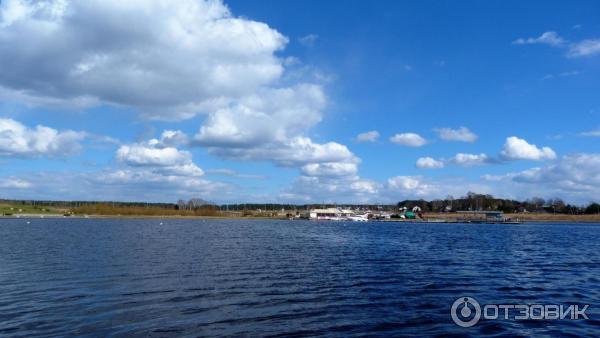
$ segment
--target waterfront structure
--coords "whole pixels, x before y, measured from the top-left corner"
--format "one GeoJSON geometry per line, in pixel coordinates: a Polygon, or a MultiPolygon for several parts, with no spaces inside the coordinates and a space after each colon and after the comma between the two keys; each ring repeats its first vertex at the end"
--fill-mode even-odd
{"type": "Polygon", "coordinates": [[[324,209],[311,209],[309,213],[309,219],[314,220],[342,220],[353,214],[353,212],[349,210],[345,210],[337,208],[326,208],[324,209]]]}
{"type": "Polygon", "coordinates": [[[300,217],[315,220],[336,220],[363,221],[367,221],[369,218],[369,213],[367,212],[358,213],[355,211],[347,209],[335,208],[324,208],[322,209],[312,209],[305,213],[300,217]]]}
{"type": "Polygon", "coordinates": [[[458,211],[456,212],[465,216],[462,220],[473,222],[481,222],[492,223],[501,222],[505,221],[502,211],[458,211]]]}

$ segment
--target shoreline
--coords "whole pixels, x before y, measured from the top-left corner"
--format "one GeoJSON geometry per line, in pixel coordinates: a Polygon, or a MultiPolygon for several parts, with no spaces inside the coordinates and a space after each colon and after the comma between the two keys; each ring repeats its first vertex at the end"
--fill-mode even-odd
{"type": "MultiPolygon", "coordinates": [[[[290,219],[286,217],[252,216],[241,217],[239,216],[209,216],[159,215],[78,215],[66,216],[59,214],[22,214],[20,215],[0,215],[0,219],[88,219],[179,219],[202,220],[288,220],[292,221],[301,220],[310,221],[307,219],[290,219]]],[[[507,217],[522,224],[525,223],[557,223],[562,222],[588,224],[593,223],[600,223],[600,215],[590,215],[530,214],[506,214],[507,217]]],[[[370,222],[393,223],[426,223],[430,224],[437,223],[443,224],[458,223],[468,224],[469,222],[463,219],[458,219],[460,215],[436,214],[425,214],[423,219],[389,219],[369,220],[370,222]]],[[[473,222],[473,224],[503,224],[500,222],[495,223],[477,222],[473,222]]],[[[322,220],[318,222],[353,222],[351,221],[324,221],[322,220]]],[[[480,221],[477,219],[472,219],[472,221],[480,221]]]]}

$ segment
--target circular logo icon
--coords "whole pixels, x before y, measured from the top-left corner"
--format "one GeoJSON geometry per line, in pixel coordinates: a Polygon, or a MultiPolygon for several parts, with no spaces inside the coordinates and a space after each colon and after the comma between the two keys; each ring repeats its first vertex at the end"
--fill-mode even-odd
{"type": "Polygon", "coordinates": [[[481,308],[478,302],[474,298],[470,297],[459,297],[453,304],[451,308],[451,315],[454,323],[462,327],[471,327],[477,324],[480,319],[481,315],[481,308]]]}

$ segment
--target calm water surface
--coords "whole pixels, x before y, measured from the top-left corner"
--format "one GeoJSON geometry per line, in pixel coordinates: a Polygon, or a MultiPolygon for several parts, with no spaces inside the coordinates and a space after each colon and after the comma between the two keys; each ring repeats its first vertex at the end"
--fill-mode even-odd
{"type": "Polygon", "coordinates": [[[323,223],[300,221],[187,220],[31,219],[0,219],[0,337],[75,336],[179,337],[184,336],[396,336],[406,335],[535,336],[600,336],[600,225],[550,224],[498,225],[379,223],[323,223]],[[460,328],[451,321],[450,308],[455,299],[464,294],[473,297],[483,304],[521,304],[590,304],[589,320],[535,321],[483,320],[471,328],[460,328]]]}

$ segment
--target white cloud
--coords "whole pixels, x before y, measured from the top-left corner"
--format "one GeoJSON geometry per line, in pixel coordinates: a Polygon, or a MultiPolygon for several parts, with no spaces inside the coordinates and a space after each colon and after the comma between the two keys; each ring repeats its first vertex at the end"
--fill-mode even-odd
{"type": "Polygon", "coordinates": [[[422,169],[437,169],[445,167],[443,162],[430,157],[420,157],[416,162],[416,167],[422,169]]]}
{"type": "Polygon", "coordinates": [[[189,143],[189,139],[187,135],[181,131],[177,130],[166,130],[161,133],[160,139],[156,140],[158,144],[165,146],[177,147],[178,146],[185,145],[189,143]]]}
{"type": "Polygon", "coordinates": [[[600,39],[587,39],[575,42],[570,42],[562,38],[555,32],[549,31],[536,38],[520,38],[512,42],[517,45],[538,44],[545,44],[554,47],[566,48],[567,52],[566,57],[582,57],[600,54],[600,39]]]}
{"type": "Polygon", "coordinates": [[[139,143],[127,145],[123,145],[117,150],[116,157],[120,162],[132,167],[142,167],[156,175],[197,177],[204,174],[203,170],[193,163],[191,152],[179,150],[173,147],[161,147],[157,145],[156,140],[152,140],[146,143],[139,143]]]}
{"type": "Polygon", "coordinates": [[[544,44],[557,47],[558,46],[563,46],[567,41],[560,37],[556,32],[552,31],[547,31],[549,32],[545,32],[536,38],[530,38],[532,37],[526,39],[522,38],[517,39],[512,43],[518,45],[535,44],[544,44]]]}
{"type": "Polygon", "coordinates": [[[216,155],[229,159],[246,160],[259,160],[272,161],[281,166],[296,167],[311,163],[338,162],[345,162],[358,163],[360,160],[344,145],[334,142],[330,142],[322,144],[314,143],[310,138],[304,137],[296,137],[282,142],[274,142],[259,146],[249,148],[243,147],[209,147],[209,152],[216,155]]]}
{"type": "Polygon", "coordinates": [[[99,171],[87,172],[61,171],[34,171],[23,174],[30,186],[10,190],[10,197],[13,198],[42,200],[46,199],[75,200],[125,201],[173,202],[180,198],[186,198],[198,197],[211,201],[228,201],[244,199],[240,188],[226,183],[211,181],[195,176],[172,175],[145,167],[127,167],[120,169],[107,168],[99,171]]]}
{"type": "Polygon", "coordinates": [[[425,182],[421,176],[395,176],[387,180],[387,189],[396,194],[400,194],[400,198],[404,198],[421,197],[430,196],[437,193],[437,189],[435,186],[425,182]]]}
{"type": "Polygon", "coordinates": [[[481,165],[486,164],[491,162],[491,160],[486,154],[482,153],[478,154],[459,153],[449,160],[449,161],[455,164],[468,167],[470,166],[481,165]]]}
{"type": "Polygon", "coordinates": [[[434,129],[438,134],[438,135],[442,140],[451,141],[473,142],[477,140],[478,136],[465,127],[461,127],[457,129],[445,128],[440,128],[434,129]]]}
{"type": "Polygon", "coordinates": [[[551,148],[547,147],[538,148],[535,144],[529,144],[526,140],[513,136],[507,138],[502,151],[501,152],[502,157],[509,160],[552,160],[556,158],[556,153],[551,148]]]}
{"type": "Polygon", "coordinates": [[[352,176],[356,175],[358,171],[357,164],[355,163],[331,162],[333,163],[312,163],[304,165],[301,169],[302,173],[307,176],[322,176],[329,177],[348,176],[352,176]]]}
{"type": "Polygon", "coordinates": [[[370,131],[358,134],[356,138],[357,142],[374,142],[378,139],[380,135],[378,131],[372,130],[374,131],[370,131]]]}
{"type": "MultiPolygon", "coordinates": [[[[292,57],[279,58],[276,53],[284,48],[289,39],[263,23],[233,16],[223,2],[216,0],[184,0],[180,1],[154,0],[65,2],[60,0],[47,0],[38,2],[4,1],[0,3],[2,32],[0,41],[0,96],[26,104],[71,105],[78,109],[100,105],[109,105],[133,109],[148,118],[179,120],[206,113],[205,121],[191,140],[181,131],[165,131],[161,137],[144,143],[122,146],[116,155],[127,166],[150,167],[154,170],[182,170],[198,176],[202,171],[192,163],[190,154],[175,147],[185,144],[206,147],[211,154],[230,159],[271,161],[278,165],[300,167],[308,164],[339,163],[334,165],[348,168],[360,161],[346,146],[334,142],[316,143],[306,136],[307,131],[321,121],[327,99],[321,85],[305,82],[328,82],[330,77],[310,68],[310,76],[299,72],[286,77],[285,67],[298,67],[299,59],[292,57]]],[[[318,38],[315,34],[303,38],[304,43],[313,44],[318,38]]]]}
{"type": "Polygon", "coordinates": [[[188,187],[210,185],[212,182],[202,179],[195,179],[192,177],[185,177],[188,175],[168,174],[150,170],[134,168],[128,168],[114,171],[107,171],[97,175],[97,178],[91,178],[94,180],[99,181],[104,184],[112,185],[117,184],[144,184],[159,183],[159,184],[180,182],[181,186],[187,183],[188,187]]]}
{"type": "Polygon", "coordinates": [[[144,196],[144,200],[166,201],[172,202],[179,198],[201,197],[207,200],[222,200],[232,195],[234,187],[228,184],[207,180],[196,175],[191,175],[185,172],[168,172],[147,168],[133,167],[116,170],[107,170],[89,175],[85,175],[81,178],[88,184],[87,192],[103,191],[107,195],[100,195],[104,198],[116,195],[118,200],[135,199],[144,196]]]}
{"type": "Polygon", "coordinates": [[[73,174],[74,173],[60,173],[38,174],[32,175],[36,189],[32,190],[37,194],[43,194],[54,188],[59,194],[65,188],[60,186],[53,186],[45,181],[48,176],[53,177],[53,181],[59,182],[69,176],[69,186],[80,185],[87,195],[82,196],[73,191],[65,190],[65,196],[72,196],[71,198],[96,198],[101,195],[103,199],[136,200],[143,196],[144,200],[157,201],[172,201],[178,198],[202,197],[209,200],[222,200],[234,194],[234,188],[228,184],[203,179],[204,171],[193,162],[191,153],[166,144],[180,137],[183,133],[172,131],[164,131],[159,139],[154,139],[144,142],[121,145],[116,152],[116,157],[120,168],[107,168],[98,172],[73,174]]]}
{"type": "Polygon", "coordinates": [[[282,166],[297,167],[309,164],[330,163],[329,166],[339,165],[348,167],[353,166],[359,161],[346,146],[333,142],[319,144],[302,135],[321,120],[326,97],[319,85],[301,84],[286,88],[262,88],[255,94],[240,98],[237,103],[210,113],[206,121],[192,140],[192,145],[208,147],[209,153],[228,159],[260,161],[270,161],[282,166]]]}
{"type": "Polygon", "coordinates": [[[318,35],[314,34],[309,34],[300,38],[299,37],[299,42],[303,45],[308,47],[312,47],[318,39],[318,35]]]}
{"type": "Polygon", "coordinates": [[[396,134],[390,138],[390,141],[396,144],[413,147],[420,147],[426,144],[428,142],[418,134],[414,133],[399,133],[401,134],[396,134]]]}
{"type": "Polygon", "coordinates": [[[502,196],[504,192],[488,182],[467,179],[463,177],[448,177],[435,179],[431,177],[417,176],[397,176],[388,179],[387,183],[380,198],[392,203],[407,199],[439,199],[447,197],[449,195],[457,197],[466,195],[467,192],[471,191],[479,193],[488,194],[497,193],[502,196]]]}
{"type": "Polygon", "coordinates": [[[331,203],[335,202],[362,203],[373,202],[378,196],[380,185],[373,181],[359,178],[358,176],[342,176],[338,177],[324,176],[300,176],[294,182],[291,187],[283,191],[279,196],[287,201],[310,202],[327,202],[331,203]]]}
{"type": "Polygon", "coordinates": [[[519,172],[511,172],[503,174],[490,174],[482,175],[480,181],[463,178],[449,178],[435,179],[430,177],[416,176],[398,176],[388,179],[388,184],[380,191],[383,195],[377,196],[378,200],[398,201],[403,199],[422,198],[428,199],[437,198],[443,198],[448,195],[463,196],[469,191],[494,195],[498,197],[522,200],[535,196],[550,197],[560,197],[571,203],[579,203],[583,204],[600,200],[600,154],[572,154],[561,158],[544,166],[532,168],[519,172]]]}
{"type": "Polygon", "coordinates": [[[255,94],[242,98],[237,104],[217,110],[209,115],[207,120],[194,137],[195,144],[212,147],[253,147],[272,142],[284,142],[290,138],[298,135],[320,122],[323,109],[326,103],[326,98],[320,86],[304,84],[293,87],[276,89],[263,89],[255,94]]]}
{"type": "Polygon", "coordinates": [[[572,44],[570,47],[567,55],[571,57],[580,57],[589,56],[593,55],[600,54],[600,39],[588,39],[572,44]]]}
{"type": "Polygon", "coordinates": [[[209,169],[204,172],[209,175],[219,175],[238,178],[249,179],[267,179],[268,177],[264,175],[248,174],[246,174],[240,173],[234,170],[225,168],[220,168],[222,169],[209,169]]]}
{"type": "Polygon", "coordinates": [[[420,179],[419,177],[407,176],[397,176],[392,178],[388,179],[388,184],[391,188],[407,190],[412,190],[420,186],[420,179]]]}
{"type": "Polygon", "coordinates": [[[600,130],[594,130],[592,131],[582,132],[579,134],[580,136],[593,137],[600,137],[600,130]]]}
{"type": "Polygon", "coordinates": [[[157,148],[143,144],[133,144],[131,145],[122,145],[117,151],[117,159],[132,166],[168,166],[180,164],[188,162],[191,160],[191,154],[185,151],[181,151],[173,147],[157,148]]]}
{"type": "Polygon", "coordinates": [[[485,174],[480,177],[485,181],[496,182],[497,182],[501,181],[507,178],[509,176],[505,175],[497,175],[489,174],[485,174]]]}
{"type": "Polygon", "coordinates": [[[350,183],[350,188],[354,193],[361,194],[375,194],[377,193],[379,188],[379,184],[375,182],[370,180],[361,179],[357,179],[350,183]]]}
{"type": "Polygon", "coordinates": [[[270,85],[280,78],[284,70],[283,61],[274,54],[285,47],[288,39],[264,23],[233,16],[223,2],[215,0],[197,1],[140,0],[124,1],[114,0],[78,1],[49,0],[36,2],[14,0],[0,2],[0,65],[0,88],[4,96],[48,103],[53,101],[76,106],[107,104],[132,108],[150,117],[165,119],[181,119],[228,105],[233,100],[255,93],[257,88],[270,85]]]}
{"type": "Polygon", "coordinates": [[[591,199],[600,199],[600,154],[574,154],[563,157],[555,163],[542,167],[529,169],[519,173],[507,176],[515,182],[535,186],[537,190],[549,196],[560,196],[564,198],[569,198],[580,201],[587,202],[591,199]]]}
{"type": "Polygon", "coordinates": [[[0,118],[0,156],[15,157],[61,157],[77,153],[81,148],[80,142],[86,137],[86,133],[71,131],[73,130],[60,131],[45,126],[39,125],[34,128],[29,128],[17,121],[5,118],[0,118]]]}
{"type": "Polygon", "coordinates": [[[11,189],[25,189],[30,188],[33,186],[30,182],[20,179],[12,177],[8,177],[10,178],[6,178],[0,179],[0,188],[11,189]]]}
{"type": "Polygon", "coordinates": [[[447,164],[453,164],[468,167],[487,164],[491,164],[497,162],[497,160],[490,158],[484,153],[476,154],[462,153],[458,153],[449,159],[440,159],[438,160],[431,157],[422,157],[417,160],[416,165],[417,168],[426,169],[436,169],[443,168],[447,164]]]}

